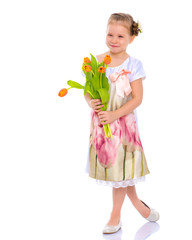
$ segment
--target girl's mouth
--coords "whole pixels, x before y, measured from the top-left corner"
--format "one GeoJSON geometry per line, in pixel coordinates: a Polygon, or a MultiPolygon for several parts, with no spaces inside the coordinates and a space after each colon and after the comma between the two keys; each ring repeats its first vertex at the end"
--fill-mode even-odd
{"type": "Polygon", "coordinates": [[[120,46],[114,45],[109,45],[114,48],[116,48],[120,46]]]}

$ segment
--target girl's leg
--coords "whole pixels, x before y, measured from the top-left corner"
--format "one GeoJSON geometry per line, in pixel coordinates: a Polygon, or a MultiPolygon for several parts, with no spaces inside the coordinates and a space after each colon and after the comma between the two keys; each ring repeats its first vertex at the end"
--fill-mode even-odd
{"type": "Polygon", "coordinates": [[[108,223],[107,224],[107,225],[114,226],[118,225],[120,221],[121,213],[121,209],[127,192],[127,188],[113,188],[113,207],[110,219],[108,223]]]}
{"type": "Polygon", "coordinates": [[[150,214],[150,209],[141,202],[137,195],[135,186],[130,186],[126,188],[128,197],[129,197],[133,205],[144,218],[147,218],[150,214]]]}

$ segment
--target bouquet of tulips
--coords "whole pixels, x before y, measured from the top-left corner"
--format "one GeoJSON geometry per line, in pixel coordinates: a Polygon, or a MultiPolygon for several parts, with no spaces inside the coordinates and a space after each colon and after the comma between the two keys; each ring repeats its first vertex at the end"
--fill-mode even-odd
{"type": "MultiPolygon", "coordinates": [[[[106,76],[106,70],[107,66],[111,61],[111,57],[108,55],[105,56],[104,61],[99,64],[96,59],[91,53],[91,61],[88,57],[84,58],[84,63],[83,61],[82,69],[86,77],[86,82],[84,86],[74,81],[69,80],[67,83],[70,87],[67,89],[65,88],[60,90],[59,94],[57,94],[61,97],[65,96],[68,92],[69,89],[74,88],[80,89],[84,89],[84,95],[88,92],[91,98],[94,99],[101,99],[102,104],[104,105],[101,109],[101,110],[106,111],[107,107],[107,104],[109,100],[109,86],[108,79],[106,76]]],[[[109,124],[104,124],[103,126],[106,138],[112,138],[112,135],[109,124]]]]}

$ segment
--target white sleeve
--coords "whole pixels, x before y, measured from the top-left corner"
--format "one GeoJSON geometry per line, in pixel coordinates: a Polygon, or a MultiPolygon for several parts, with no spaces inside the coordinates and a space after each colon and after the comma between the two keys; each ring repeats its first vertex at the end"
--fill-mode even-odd
{"type": "Polygon", "coordinates": [[[132,82],[140,78],[142,78],[143,81],[146,77],[145,71],[144,71],[142,63],[140,60],[136,60],[134,64],[133,63],[133,67],[131,73],[129,77],[130,82],[132,82]]]}
{"type": "Polygon", "coordinates": [[[82,69],[81,74],[83,77],[86,77],[82,69]]]}

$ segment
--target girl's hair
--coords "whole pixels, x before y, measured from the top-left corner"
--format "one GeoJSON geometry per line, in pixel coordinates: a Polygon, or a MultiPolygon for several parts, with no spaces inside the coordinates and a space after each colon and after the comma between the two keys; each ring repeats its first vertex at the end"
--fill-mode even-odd
{"type": "Polygon", "coordinates": [[[112,13],[108,21],[108,24],[115,22],[121,22],[128,30],[131,36],[133,35],[138,36],[139,32],[140,32],[139,28],[139,24],[134,21],[132,16],[128,14],[122,13],[112,13]]]}

